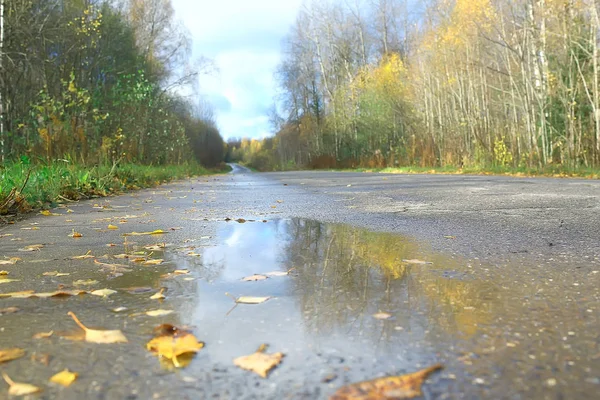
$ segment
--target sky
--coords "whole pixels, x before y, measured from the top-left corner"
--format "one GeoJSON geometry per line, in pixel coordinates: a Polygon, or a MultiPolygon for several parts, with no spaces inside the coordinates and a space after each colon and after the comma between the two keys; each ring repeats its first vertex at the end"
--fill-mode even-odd
{"type": "Polygon", "coordinates": [[[204,98],[211,103],[214,108],[219,129],[225,139],[237,137],[261,138],[272,134],[269,123],[268,110],[273,103],[276,93],[276,84],[274,80],[274,72],[281,59],[281,44],[291,27],[303,0],[172,0],[177,18],[181,20],[189,31],[193,42],[193,57],[197,58],[203,56],[213,60],[216,68],[216,72],[199,77],[200,91],[204,98]]]}

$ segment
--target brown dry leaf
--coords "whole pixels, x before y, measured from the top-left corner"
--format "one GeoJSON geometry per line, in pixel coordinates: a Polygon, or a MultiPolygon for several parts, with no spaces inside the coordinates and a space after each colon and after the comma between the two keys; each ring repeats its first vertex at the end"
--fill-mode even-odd
{"type": "Polygon", "coordinates": [[[51,337],[54,333],[54,331],[51,331],[47,332],[41,332],[34,335],[33,336],[32,338],[35,339],[42,339],[51,337]]]}
{"type": "Polygon", "coordinates": [[[267,354],[264,352],[266,349],[266,345],[261,345],[257,351],[250,355],[239,357],[233,360],[234,364],[235,365],[243,369],[251,371],[256,373],[263,378],[267,378],[268,373],[275,367],[280,364],[284,354],[280,352],[271,354],[267,354]]]}
{"type": "Polygon", "coordinates": [[[74,238],[80,238],[84,236],[79,232],[77,232],[73,229],[71,234],[68,236],[74,238]]]}
{"type": "Polygon", "coordinates": [[[52,376],[49,380],[50,382],[58,384],[63,386],[66,387],[70,386],[77,378],[78,374],[70,371],[67,369],[64,370],[52,376]]]}
{"type": "Polygon", "coordinates": [[[72,317],[75,322],[80,328],[84,330],[85,334],[85,341],[93,343],[107,344],[116,343],[127,343],[128,341],[120,330],[100,330],[90,329],[83,325],[76,316],[73,312],[69,311],[67,314],[72,317]]]}
{"type": "Polygon", "coordinates": [[[19,251],[28,252],[37,251],[41,250],[44,246],[43,244],[33,244],[35,245],[30,245],[26,246],[23,248],[19,249],[19,251]]]}
{"type": "Polygon", "coordinates": [[[2,316],[4,314],[10,314],[18,312],[20,309],[17,307],[6,307],[8,308],[4,308],[0,309],[0,316],[2,316]]]}
{"type": "Polygon", "coordinates": [[[10,348],[6,349],[0,349],[0,363],[2,363],[14,360],[22,357],[25,355],[25,351],[23,349],[17,348],[10,348]]]}
{"type": "Polygon", "coordinates": [[[242,296],[235,299],[236,303],[247,304],[259,304],[264,302],[270,299],[272,297],[260,297],[246,296],[242,296]]]}
{"type": "Polygon", "coordinates": [[[109,224],[108,227],[109,230],[118,230],[119,228],[119,227],[115,225],[109,224]]]}
{"type": "Polygon", "coordinates": [[[48,366],[50,361],[52,357],[50,354],[46,353],[38,353],[34,352],[29,359],[33,362],[37,362],[46,366],[48,366]]]}
{"type": "Polygon", "coordinates": [[[163,293],[164,293],[165,289],[166,288],[161,288],[160,291],[151,296],[150,299],[157,300],[161,300],[166,298],[163,293]]]}
{"type": "Polygon", "coordinates": [[[37,393],[42,391],[42,389],[31,384],[14,382],[9,376],[2,372],[2,376],[6,382],[10,387],[7,393],[12,396],[22,396],[30,394],[37,393]]]}
{"type": "Polygon", "coordinates": [[[113,290],[105,288],[106,289],[104,289],[95,290],[91,292],[89,293],[96,296],[107,297],[115,293],[118,293],[114,290],[113,290]]]}
{"type": "Polygon", "coordinates": [[[152,235],[157,235],[169,233],[163,230],[160,229],[149,232],[136,232],[126,233],[122,235],[125,236],[133,236],[152,235]]]}
{"type": "Polygon", "coordinates": [[[152,317],[156,317],[165,316],[173,313],[175,311],[171,310],[158,309],[156,310],[147,311],[145,314],[152,317]]]}
{"type": "Polygon", "coordinates": [[[391,314],[384,312],[379,312],[375,314],[373,314],[373,317],[377,319],[384,320],[391,318],[392,316],[391,314]]]}
{"type": "Polygon", "coordinates": [[[246,277],[243,278],[242,281],[257,281],[264,280],[268,279],[268,276],[259,274],[254,274],[254,275],[246,277]]]}
{"type": "Polygon", "coordinates": [[[78,256],[70,257],[75,260],[84,259],[94,258],[96,257],[91,254],[91,250],[86,253],[86,254],[78,256]]]}
{"type": "Polygon", "coordinates": [[[99,282],[96,280],[90,279],[86,279],[88,280],[77,280],[72,283],[75,286],[90,286],[98,284],[99,282]]]}
{"type": "Polygon", "coordinates": [[[434,264],[431,262],[425,261],[417,259],[403,259],[402,262],[410,264],[424,265],[427,264],[434,264]]]}
{"type": "Polygon", "coordinates": [[[71,274],[69,273],[63,273],[56,271],[48,271],[50,272],[45,272],[41,275],[46,276],[53,276],[55,277],[68,276],[71,274]]]}
{"type": "Polygon", "coordinates": [[[13,265],[17,263],[17,262],[21,260],[21,259],[17,257],[13,257],[7,260],[0,260],[0,265],[13,265]]]}
{"type": "Polygon", "coordinates": [[[162,264],[164,260],[162,259],[150,259],[152,260],[147,260],[143,262],[143,265],[158,265],[162,264]]]}
{"type": "Polygon", "coordinates": [[[171,361],[177,368],[185,366],[178,358],[191,353],[197,353],[200,349],[204,347],[204,343],[198,341],[192,333],[185,331],[171,325],[163,324],[154,330],[160,335],[147,342],[147,349],[152,352],[156,353],[159,358],[163,358],[171,361]]]}
{"type": "Polygon", "coordinates": [[[329,397],[329,400],[375,400],[398,399],[410,399],[422,395],[421,390],[421,386],[425,379],[433,372],[443,368],[441,364],[437,364],[433,366],[410,374],[381,378],[352,384],[339,388],[333,395],[329,397]]]}

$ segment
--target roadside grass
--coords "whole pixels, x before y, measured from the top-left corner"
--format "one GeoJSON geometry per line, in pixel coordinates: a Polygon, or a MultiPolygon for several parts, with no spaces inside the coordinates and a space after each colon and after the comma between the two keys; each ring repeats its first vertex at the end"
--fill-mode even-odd
{"type": "Polygon", "coordinates": [[[64,161],[56,161],[51,164],[39,164],[11,163],[0,167],[0,215],[22,213],[50,206],[64,201],[107,196],[129,190],[151,187],[174,180],[199,175],[204,175],[227,171],[227,166],[219,170],[210,170],[195,164],[155,166],[128,164],[91,166],[74,165],[64,161]]]}
{"type": "Polygon", "coordinates": [[[580,168],[574,169],[561,166],[550,166],[542,168],[508,167],[462,167],[464,168],[450,166],[440,167],[425,167],[407,166],[409,167],[381,168],[365,168],[345,169],[341,170],[343,171],[374,172],[396,174],[463,174],[486,175],[501,175],[521,177],[576,177],[592,179],[600,179],[600,170],[591,168],[580,168]]]}

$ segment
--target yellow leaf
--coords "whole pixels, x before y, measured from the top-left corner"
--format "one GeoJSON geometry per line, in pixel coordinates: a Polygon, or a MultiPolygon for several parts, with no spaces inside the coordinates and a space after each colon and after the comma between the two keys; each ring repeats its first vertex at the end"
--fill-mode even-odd
{"type": "Polygon", "coordinates": [[[16,282],[21,280],[18,279],[1,278],[0,278],[0,284],[7,283],[16,282]]]}
{"type": "Polygon", "coordinates": [[[151,296],[150,299],[157,300],[165,299],[164,293],[165,289],[166,288],[161,288],[160,291],[151,296]]]}
{"type": "Polygon", "coordinates": [[[152,260],[148,260],[144,262],[143,261],[143,265],[158,265],[160,264],[165,260],[161,259],[150,259],[152,260]]]}
{"type": "Polygon", "coordinates": [[[23,349],[17,348],[10,348],[6,349],[0,349],[0,363],[2,363],[14,360],[20,358],[25,355],[25,351],[23,349]]]}
{"type": "Polygon", "coordinates": [[[75,229],[73,229],[71,234],[68,236],[75,238],[80,238],[84,236],[80,233],[73,230],[75,229]]]}
{"type": "Polygon", "coordinates": [[[84,254],[85,255],[75,256],[71,258],[77,260],[81,259],[85,259],[94,258],[96,257],[91,254],[91,250],[84,254]]]}
{"type": "Polygon", "coordinates": [[[41,332],[33,335],[32,339],[42,339],[51,337],[53,335],[54,331],[51,331],[47,332],[41,332]]]}
{"type": "Polygon", "coordinates": [[[329,399],[330,400],[386,399],[408,399],[423,395],[421,394],[421,386],[425,379],[433,372],[442,368],[442,365],[438,364],[431,367],[409,374],[382,378],[351,384],[338,389],[329,399]]]}
{"type": "Polygon", "coordinates": [[[242,296],[236,299],[236,303],[249,304],[259,304],[264,302],[270,299],[272,297],[260,297],[246,296],[242,296]]]}
{"type": "Polygon", "coordinates": [[[147,315],[153,317],[165,316],[173,313],[175,311],[171,310],[158,309],[156,310],[147,311],[146,314],[147,315]]]}
{"type": "Polygon", "coordinates": [[[271,354],[264,353],[265,346],[262,344],[258,351],[250,355],[239,357],[233,360],[234,364],[235,365],[243,369],[251,371],[256,373],[263,378],[266,378],[269,372],[280,363],[285,354],[280,352],[271,354]]]}
{"type": "Polygon", "coordinates": [[[424,265],[427,264],[433,264],[432,262],[424,261],[417,259],[402,259],[402,262],[410,264],[424,265]]]}
{"type": "Polygon", "coordinates": [[[190,271],[186,269],[182,269],[180,270],[176,270],[172,273],[176,275],[182,275],[191,273],[190,272],[190,271]]]}
{"type": "Polygon", "coordinates": [[[51,377],[49,381],[67,387],[69,386],[77,379],[78,375],[77,373],[71,372],[67,369],[66,369],[51,377]]]}
{"type": "Polygon", "coordinates": [[[9,272],[4,270],[0,270],[0,276],[5,276],[9,274],[9,272]]]}
{"type": "Polygon", "coordinates": [[[41,391],[40,388],[30,384],[14,382],[9,376],[2,372],[3,379],[9,384],[10,387],[7,393],[12,396],[24,396],[24,395],[36,393],[41,391]]]}
{"type": "Polygon", "coordinates": [[[73,281],[73,285],[76,286],[89,286],[93,285],[98,284],[98,281],[96,280],[89,279],[87,280],[81,280],[73,281]]]}
{"type": "Polygon", "coordinates": [[[35,244],[33,245],[28,245],[21,249],[18,250],[21,251],[30,252],[33,251],[37,251],[41,250],[44,246],[43,244],[35,244]]]}
{"type": "Polygon", "coordinates": [[[106,289],[104,289],[95,290],[91,292],[89,293],[96,296],[107,297],[115,293],[118,293],[114,290],[113,290],[105,288],[106,289]]]}
{"type": "Polygon", "coordinates": [[[159,229],[151,232],[136,232],[126,233],[122,235],[125,236],[133,236],[152,235],[157,235],[169,233],[163,230],[159,229]]]}
{"type": "Polygon", "coordinates": [[[126,338],[120,330],[100,330],[90,329],[83,325],[76,316],[73,312],[69,311],[68,315],[72,317],[75,322],[80,328],[84,330],[85,334],[85,341],[93,343],[105,344],[118,343],[126,343],[128,342],[126,338]]]}
{"type": "Polygon", "coordinates": [[[378,312],[380,313],[373,314],[373,317],[377,319],[383,320],[391,318],[392,316],[391,314],[383,312],[378,312]]]}
{"type": "Polygon", "coordinates": [[[66,276],[70,275],[70,273],[61,273],[57,271],[51,271],[49,272],[45,272],[41,275],[46,276],[53,276],[57,277],[66,276]]]}
{"type": "Polygon", "coordinates": [[[108,229],[111,230],[117,230],[119,229],[118,226],[112,225],[108,225],[108,229]]]}
{"type": "Polygon", "coordinates": [[[0,260],[0,265],[13,265],[17,263],[17,262],[21,260],[21,259],[17,257],[13,257],[8,260],[0,260]]]}
{"type": "Polygon", "coordinates": [[[151,340],[147,343],[147,349],[152,352],[156,353],[157,356],[172,361],[176,368],[184,366],[178,359],[178,357],[191,353],[197,353],[200,349],[204,347],[204,343],[198,341],[193,334],[179,329],[175,327],[170,326],[170,330],[161,332],[161,335],[151,340]]]}

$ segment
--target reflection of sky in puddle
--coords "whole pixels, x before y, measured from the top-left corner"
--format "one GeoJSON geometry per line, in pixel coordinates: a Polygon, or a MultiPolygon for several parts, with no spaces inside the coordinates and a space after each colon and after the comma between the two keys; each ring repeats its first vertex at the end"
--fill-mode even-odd
{"type": "Polygon", "coordinates": [[[266,272],[279,269],[281,258],[288,240],[284,220],[266,223],[259,222],[240,224],[236,222],[231,222],[224,226],[218,233],[218,246],[206,249],[203,253],[203,263],[223,267],[220,279],[226,281],[238,281],[245,276],[251,275],[255,273],[266,272]]]}
{"type": "MultiPolygon", "coordinates": [[[[513,383],[525,371],[537,371],[556,364],[556,359],[579,360],[569,369],[579,368],[574,374],[561,375],[563,380],[576,376],[586,376],[590,364],[588,344],[595,341],[597,329],[580,329],[582,310],[593,309],[594,286],[576,288],[592,292],[570,293],[576,301],[564,302],[565,288],[574,287],[569,273],[560,269],[548,270],[545,279],[539,279],[535,268],[525,268],[521,265],[504,265],[500,268],[481,265],[472,265],[466,260],[428,251],[420,244],[406,237],[363,230],[344,225],[326,224],[316,221],[294,219],[267,222],[224,223],[217,228],[216,246],[204,248],[198,265],[186,257],[176,260],[180,266],[189,268],[199,277],[193,290],[184,296],[170,299],[179,311],[181,322],[195,326],[194,332],[208,344],[203,356],[211,362],[230,364],[233,358],[253,351],[262,343],[270,343],[272,351],[283,351],[289,364],[319,363],[326,357],[343,357],[348,364],[374,372],[389,373],[390,369],[467,355],[463,366],[471,373],[498,380],[494,366],[519,363],[519,369],[505,371],[503,377],[513,383]],[[233,296],[273,296],[267,303],[256,305],[238,305],[233,311],[234,301],[226,292],[233,296]],[[293,267],[291,275],[255,282],[241,282],[242,277],[273,271],[286,271],[293,267]],[[578,341],[565,347],[555,345],[557,328],[565,338],[570,328],[577,332],[578,341]],[[379,312],[390,313],[391,319],[382,321],[372,316],[379,312]],[[410,264],[404,259],[422,259],[432,264],[410,264]],[[482,359],[472,363],[469,354],[482,359]]],[[[586,323],[597,328],[597,318],[586,311],[586,323]]],[[[573,380],[571,390],[577,389],[579,384],[573,380]]]]}

